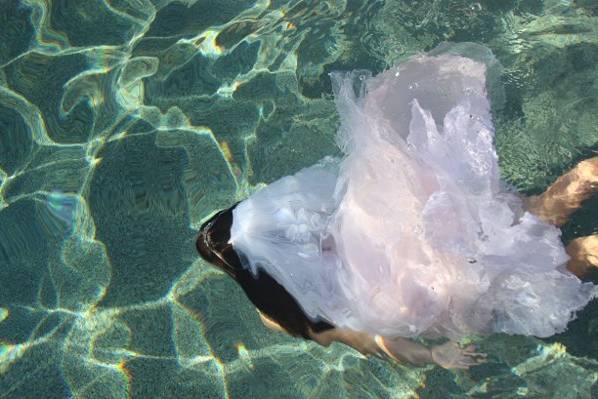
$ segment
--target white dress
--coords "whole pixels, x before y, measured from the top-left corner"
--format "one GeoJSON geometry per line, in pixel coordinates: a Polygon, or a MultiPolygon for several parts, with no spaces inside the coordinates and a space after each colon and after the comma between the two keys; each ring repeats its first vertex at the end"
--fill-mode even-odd
{"type": "Polygon", "coordinates": [[[375,77],[360,72],[332,74],[334,92],[342,126],[337,136],[345,156],[342,160],[329,159],[274,182],[238,205],[235,210],[230,242],[241,255],[245,267],[265,270],[289,291],[311,318],[326,320],[337,326],[389,336],[446,336],[455,338],[474,333],[502,332],[546,337],[562,331],[579,310],[598,294],[598,286],[582,282],[564,268],[568,258],[560,239],[561,231],[523,210],[520,198],[501,183],[493,138],[494,132],[487,93],[487,72],[499,66],[488,49],[475,45],[447,46],[428,54],[417,56],[375,77]]]}

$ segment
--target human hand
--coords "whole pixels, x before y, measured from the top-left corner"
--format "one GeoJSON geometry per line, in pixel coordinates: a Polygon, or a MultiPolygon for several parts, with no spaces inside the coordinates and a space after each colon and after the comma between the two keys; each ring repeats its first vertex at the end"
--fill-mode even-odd
{"type": "Polygon", "coordinates": [[[448,342],[431,348],[432,360],[435,363],[446,369],[467,369],[472,366],[478,365],[486,362],[486,354],[477,352],[475,352],[475,346],[471,345],[464,348],[460,347],[458,343],[453,341],[448,342]]]}

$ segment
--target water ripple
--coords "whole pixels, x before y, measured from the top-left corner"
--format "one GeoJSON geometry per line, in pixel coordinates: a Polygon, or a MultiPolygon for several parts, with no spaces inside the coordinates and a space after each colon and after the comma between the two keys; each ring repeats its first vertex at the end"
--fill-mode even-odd
{"type": "MultiPolygon", "coordinates": [[[[333,70],[368,69],[375,73],[416,52],[425,51],[446,40],[485,42],[503,63],[506,106],[495,110],[498,146],[504,178],[524,190],[540,190],[577,159],[598,146],[597,115],[598,15],[592,1],[477,2],[445,0],[415,1],[275,0],[91,0],[87,1],[27,0],[0,2],[0,387],[0,398],[51,397],[101,398],[158,397],[286,398],[525,397],[590,397],[597,392],[596,305],[588,307],[567,333],[545,342],[529,337],[493,336],[478,342],[492,361],[467,373],[370,361],[339,344],[326,348],[267,331],[237,285],[198,259],[193,244],[197,228],[214,210],[226,207],[268,182],[337,152],[333,137],[338,125],[327,74],[333,70]]],[[[595,212],[590,210],[574,220],[565,238],[597,229],[595,212]]]]}

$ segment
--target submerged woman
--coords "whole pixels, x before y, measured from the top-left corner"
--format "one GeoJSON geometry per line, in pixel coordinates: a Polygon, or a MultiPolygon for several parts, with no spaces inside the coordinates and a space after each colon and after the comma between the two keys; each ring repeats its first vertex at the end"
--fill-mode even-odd
{"type": "Polygon", "coordinates": [[[447,368],[466,368],[484,360],[472,347],[461,348],[453,341],[431,348],[409,339],[415,337],[447,337],[455,340],[470,334],[499,332],[546,337],[563,331],[576,312],[598,295],[598,287],[575,276],[595,262],[598,255],[597,235],[576,240],[565,250],[558,227],[598,188],[598,157],[583,162],[561,178],[541,196],[523,199],[501,182],[493,140],[494,132],[487,95],[488,77],[496,73],[498,64],[488,49],[474,45],[445,47],[412,59],[373,78],[361,73],[333,74],[333,87],[341,124],[338,139],[345,156],[342,160],[329,159],[276,181],[230,209],[220,212],[203,225],[196,245],[202,257],[232,275],[258,309],[266,325],[325,345],[338,340],[365,354],[384,355],[418,364],[433,362],[447,368]]]}

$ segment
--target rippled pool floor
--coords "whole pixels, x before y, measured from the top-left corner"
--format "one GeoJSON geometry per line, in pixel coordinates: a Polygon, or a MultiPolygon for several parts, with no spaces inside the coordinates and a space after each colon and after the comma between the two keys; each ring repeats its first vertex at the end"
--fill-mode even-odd
{"type": "MultiPolygon", "coordinates": [[[[154,0],[0,0],[0,398],[464,398],[598,398],[598,304],[594,300],[564,334],[545,340],[497,335],[474,341],[491,357],[489,363],[466,371],[418,368],[365,359],[340,344],[325,348],[266,330],[237,285],[199,260],[193,247],[196,230],[205,217],[273,180],[337,152],[333,138],[338,125],[327,72],[335,70],[368,69],[376,73],[414,53],[430,49],[443,41],[474,41],[491,47],[503,66],[504,96],[495,102],[497,143],[504,179],[526,192],[538,192],[574,163],[598,150],[598,6],[591,0],[400,1],[154,0]]],[[[598,203],[595,198],[564,228],[564,240],[598,232],[598,203]]]]}

